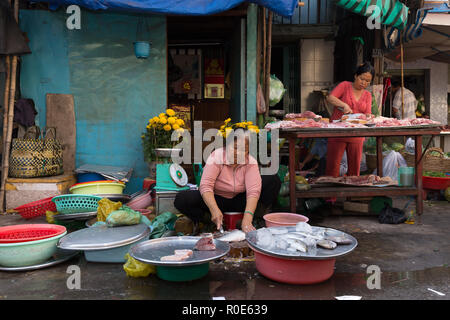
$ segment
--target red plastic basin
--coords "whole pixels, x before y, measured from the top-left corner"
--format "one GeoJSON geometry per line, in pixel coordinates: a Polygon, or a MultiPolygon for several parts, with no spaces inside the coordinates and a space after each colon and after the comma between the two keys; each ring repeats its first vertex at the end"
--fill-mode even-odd
{"type": "Polygon", "coordinates": [[[308,222],[309,218],[305,216],[299,214],[291,213],[271,213],[263,216],[264,219],[267,227],[291,226],[295,226],[298,222],[308,222]]]}
{"type": "Polygon", "coordinates": [[[255,262],[257,270],[264,276],[272,280],[279,282],[291,284],[313,284],[323,282],[329,279],[334,274],[335,259],[319,260],[296,260],[273,257],[259,251],[252,247],[251,247],[255,255],[255,262]]]}
{"type": "Polygon", "coordinates": [[[423,176],[422,179],[423,185],[423,189],[440,190],[445,190],[446,188],[450,187],[450,176],[449,178],[437,177],[431,177],[423,176]]]}
{"type": "Polygon", "coordinates": [[[54,237],[60,235],[66,231],[66,227],[58,225],[48,224],[22,224],[20,225],[14,225],[10,226],[0,227],[0,243],[13,243],[26,242],[40,240],[49,238],[54,237]]]}

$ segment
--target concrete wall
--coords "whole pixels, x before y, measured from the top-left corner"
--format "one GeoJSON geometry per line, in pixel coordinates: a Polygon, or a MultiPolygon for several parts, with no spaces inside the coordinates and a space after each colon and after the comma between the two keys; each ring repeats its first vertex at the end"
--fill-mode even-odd
{"type": "Polygon", "coordinates": [[[311,108],[318,103],[311,94],[315,90],[319,90],[330,87],[333,83],[334,75],[334,58],[333,54],[334,50],[334,41],[327,41],[323,39],[303,39],[302,41],[300,54],[301,64],[301,111],[311,110],[311,108]]]}
{"type": "Polygon", "coordinates": [[[142,187],[142,179],[148,176],[148,169],[143,159],[141,141],[140,137],[149,118],[165,109],[167,101],[166,40],[166,21],[164,16],[147,16],[152,44],[150,56],[147,60],[137,59],[134,54],[133,43],[136,37],[138,16],[114,13],[95,13],[82,10],[81,21],[81,30],[67,30],[66,25],[67,15],[62,11],[55,12],[22,10],[20,18],[21,29],[28,34],[32,54],[23,57],[21,76],[22,97],[34,99],[38,112],[38,122],[40,126],[45,126],[45,93],[74,94],[77,132],[77,144],[76,163],[77,167],[86,163],[134,167],[134,173],[126,191],[132,192],[142,187]]]}

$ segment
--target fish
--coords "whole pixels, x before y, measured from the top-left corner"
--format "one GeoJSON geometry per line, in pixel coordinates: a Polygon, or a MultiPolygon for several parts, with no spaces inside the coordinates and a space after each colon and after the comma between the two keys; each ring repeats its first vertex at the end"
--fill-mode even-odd
{"type": "Polygon", "coordinates": [[[351,239],[344,236],[329,236],[325,238],[325,240],[329,240],[336,243],[336,244],[341,245],[345,245],[352,244],[352,240],[351,239]]]}
{"type": "Polygon", "coordinates": [[[203,251],[211,251],[216,250],[216,247],[213,240],[213,235],[211,234],[206,234],[199,240],[197,242],[194,247],[194,250],[203,251]]]}
{"type": "Polygon", "coordinates": [[[191,256],[193,255],[193,251],[189,249],[178,249],[180,250],[175,250],[174,253],[176,255],[186,255],[191,256]]]}
{"type": "Polygon", "coordinates": [[[287,233],[289,232],[288,229],[284,228],[269,228],[270,232],[274,235],[288,234],[287,233]]]}
{"type": "Polygon", "coordinates": [[[190,257],[187,255],[168,255],[170,256],[165,256],[161,257],[160,261],[181,261],[185,260],[190,257]]]}
{"type": "Polygon", "coordinates": [[[218,238],[217,239],[217,240],[227,242],[236,242],[245,240],[246,235],[243,231],[236,229],[218,238]]]}
{"type": "Polygon", "coordinates": [[[324,239],[316,242],[317,245],[323,248],[331,250],[336,248],[337,246],[338,245],[334,242],[330,240],[326,240],[324,239]]]}
{"type": "Polygon", "coordinates": [[[306,238],[311,238],[317,240],[322,240],[323,238],[322,236],[318,235],[310,234],[303,232],[295,231],[297,232],[293,232],[289,234],[294,234],[302,236],[306,238]]]}
{"type": "MultiPolygon", "coordinates": [[[[304,253],[307,252],[307,248],[306,244],[299,240],[290,239],[286,239],[290,246],[288,249],[291,248],[295,248],[296,250],[304,253]]],[[[291,251],[290,249],[289,251],[291,251]]]]}

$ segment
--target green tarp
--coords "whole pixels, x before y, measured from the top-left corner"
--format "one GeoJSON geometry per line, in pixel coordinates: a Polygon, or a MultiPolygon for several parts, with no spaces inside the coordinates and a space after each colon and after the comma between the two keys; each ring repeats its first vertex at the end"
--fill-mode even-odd
{"type": "Polygon", "coordinates": [[[350,11],[364,16],[369,17],[375,14],[369,7],[373,5],[377,6],[379,9],[380,22],[382,24],[395,27],[399,29],[404,29],[407,23],[407,18],[409,9],[404,4],[397,0],[336,0],[337,5],[346,9],[350,11]]]}

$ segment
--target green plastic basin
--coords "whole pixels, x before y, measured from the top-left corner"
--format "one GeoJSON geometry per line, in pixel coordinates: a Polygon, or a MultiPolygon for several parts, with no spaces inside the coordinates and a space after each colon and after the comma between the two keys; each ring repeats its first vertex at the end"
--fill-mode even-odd
{"type": "Polygon", "coordinates": [[[57,236],[45,239],[27,242],[6,244],[0,244],[0,265],[6,267],[19,267],[30,266],[42,263],[48,260],[55,252],[57,248],[56,245],[60,238],[66,235],[67,231],[57,236]]]}
{"type": "Polygon", "coordinates": [[[194,280],[199,279],[207,275],[209,271],[209,262],[206,263],[189,266],[176,267],[168,266],[157,266],[157,276],[163,280],[179,282],[184,281],[190,281],[194,280]]]}

